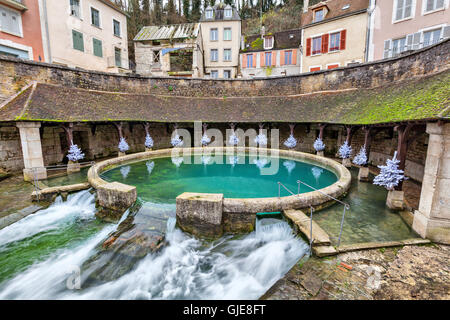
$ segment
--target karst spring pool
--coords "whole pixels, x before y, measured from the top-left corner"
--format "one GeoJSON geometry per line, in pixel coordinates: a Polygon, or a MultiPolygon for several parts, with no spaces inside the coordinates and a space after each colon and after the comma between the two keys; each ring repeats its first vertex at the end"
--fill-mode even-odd
{"type": "MultiPolygon", "coordinates": [[[[252,159],[246,156],[237,163],[223,159],[223,164],[209,163],[209,159],[203,158],[200,164],[187,164],[179,158],[161,158],[124,165],[103,173],[102,178],[109,181],[117,181],[136,186],[138,193],[138,202],[125,213],[120,221],[116,224],[102,222],[95,218],[95,197],[91,190],[71,194],[66,202],[59,198],[51,206],[0,230],[0,299],[255,299],[259,298],[301,258],[309,253],[308,245],[294,234],[287,222],[282,219],[266,218],[257,220],[256,230],[250,234],[237,236],[227,235],[214,242],[199,240],[175,228],[175,197],[185,191],[196,192],[223,193],[225,197],[236,197],[245,198],[278,196],[278,181],[296,193],[297,178],[317,188],[327,187],[337,180],[336,175],[327,169],[311,164],[290,160],[280,159],[276,175],[262,175],[262,168],[270,166],[277,158],[252,159]],[[163,235],[165,240],[159,250],[152,250],[154,240],[163,235]],[[109,245],[109,239],[114,239],[113,245],[109,245]]],[[[281,190],[282,197],[290,194],[285,190],[281,190]]],[[[305,187],[299,192],[309,192],[305,187]]]]}

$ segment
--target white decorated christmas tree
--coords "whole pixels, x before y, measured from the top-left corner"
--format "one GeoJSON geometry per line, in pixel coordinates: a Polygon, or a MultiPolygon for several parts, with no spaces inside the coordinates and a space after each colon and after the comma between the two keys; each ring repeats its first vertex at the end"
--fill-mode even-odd
{"type": "Polygon", "coordinates": [[[397,152],[395,152],[392,159],[387,159],[386,165],[378,166],[381,169],[379,174],[373,179],[373,184],[382,186],[389,190],[393,190],[401,181],[405,179],[404,172],[403,170],[398,169],[398,164],[401,162],[397,158],[397,152]]]}
{"type": "Polygon", "coordinates": [[[367,164],[367,158],[365,146],[362,146],[358,154],[354,157],[353,162],[355,164],[361,166],[363,166],[367,164]]]}
{"type": "Polygon", "coordinates": [[[153,147],[154,143],[154,142],[152,138],[149,134],[146,134],[145,143],[145,147],[149,149],[153,147]]]}
{"type": "Polygon", "coordinates": [[[267,145],[267,139],[266,135],[265,135],[262,133],[260,133],[254,140],[255,143],[260,146],[264,146],[267,145]]]}
{"type": "Polygon", "coordinates": [[[174,138],[171,139],[171,143],[173,147],[181,147],[183,145],[183,141],[177,133],[174,138]]]}
{"type": "Polygon", "coordinates": [[[229,144],[232,145],[237,145],[239,142],[239,138],[235,135],[234,131],[233,133],[229,138],[229,144]]]}
{"type": "Polygon", "coordinates": [[[284,141],[284,145],[290,149],[295,148],[296,144],[297,146],[297,141],[293,135],[294,134],[290,134],[290,135],[287,140],[284,141]]]}
{"type": "Polygon", "coordinates": [[[202,137],[201,142],[203,146],[207,146],[211,141],[211,137],[210,139],[206,133],[204,133],[204,135],[202,137]]]}
{"type": "Polygon", "coordinates": [[[118,145],[118,149],[119,147],[120,152],[125,152],[129,150],[129,146],[124,137],[122,137],[121,136],[120,141],[118,145]]]}
{"type": "Polygon", "coordinates": [[[68,152],[67,158],[71,161],[75,162],[83,159],[85,155],[77,145],[72,142],[68,152]]]}
{"type": "Polygon", "coordinates": [[[314,149],[319,152],[319,151],[323,151],[325,149],[325,145],[322,140],[321,140],[319,136],[315,141],[313,145],[314,149]]]}
{"type": "Polygon", "coordinates": [[[350,145],[349,145],[346,140],[343,145],[340,146],[339,150],[339,154],[342,159],[346,159],[350,158],[352,151],[352,149],[350,145]]]}

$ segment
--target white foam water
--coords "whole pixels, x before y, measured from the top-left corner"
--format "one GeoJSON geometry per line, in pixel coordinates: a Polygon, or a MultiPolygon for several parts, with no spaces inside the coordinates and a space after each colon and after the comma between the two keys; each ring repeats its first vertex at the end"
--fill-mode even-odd
{"type": "Polygon", "coordinates": [[[69,195],[67,201],[63,201],[61,197],[57,197],[54,203],[47,208],[30,215],[0,230],[0,246],[34,236],[39,233],[60,227],[62,223],[68,223],[72,222],[76,219],[91,219],[95,217],[95,197],[87,190],[69,195]]]}
{"type": "MultiPolygon", "coordinates": [[[[243,237],[224,237],[212,243],[199,240],[184,233],[175,227],[175,219],[171,217],[167,223],[166,239],[168,243],[160,252],[148,255],[138,262],[131,271],[117,279],[106,283],[81,289],[73,288],[67,285],[72,272],[78,268],[96,252],[96,248],[118,224],[106,226],[97,234],[76,247],[60,249],[45,261],[36,263],[23,272],[5,282],[0,288],[0,299],[257,299],[279,279],[303,256],[308,253],[308,247],[306,243],[294,235],[289,225],[283,222],[263,226],[258,222],[255,231],[243,237]]],[[[33,233],[54,225],[59,220],[55,218],[47,220],[47,224],[39,220],[29,221],[28,232],[33,233]],[[32,228],[35,221],[38,225],[37,230],[32,228]]],[[[60,212],[54,216],[64,216],[65,209],[60,201],[52,207],[55,211],[59,206],[60,212]]],[[[84,197],[80,195],[76,205],[80,206],[84,197]]],[[[21,237],[27,236],[24,232],[21,237]]]]}

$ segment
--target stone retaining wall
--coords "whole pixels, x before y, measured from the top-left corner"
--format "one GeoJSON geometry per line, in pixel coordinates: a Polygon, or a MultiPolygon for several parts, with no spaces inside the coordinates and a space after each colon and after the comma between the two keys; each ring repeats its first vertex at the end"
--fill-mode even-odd
{"type": "Polygon", "coordinates": [[[366,88],[375,87],[428,74],[434,73],[448,69],[449,59],[450,41],[446,40],[441,43],[424,49],[418,50],[408,55],[354,66],[292,76],[264,78],[258,79],[218,79],[220,80],[161,77],[148,78],[135,75],[122,75],[83,70],[1,56],[0,64],[0,103],[17,92],[32,81],[97,90],[116,92],[148,93],[152,94],[200,97],[207,96],[221,97],[226,96],[281,96],[332,90],[339,90],[353,88],[366,88]]]}

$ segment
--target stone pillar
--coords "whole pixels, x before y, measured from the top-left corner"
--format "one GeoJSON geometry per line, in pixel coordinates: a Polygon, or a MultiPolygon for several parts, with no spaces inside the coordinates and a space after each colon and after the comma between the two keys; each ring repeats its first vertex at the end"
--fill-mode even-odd
{"type": "Polygon", "coordinates": [[[23,171],[24,181],[32,181],[34,176],[37,180],[47,179],[47,173],[44,164],[41,142],[40,133],[39,129],[41,126],[41,122],[17,122],[16,125],[19,129],[20,136],[23,156],[24,164],[25,169],[23,171]]]}
{"type": "Polygon", "coordinates": [[[223,194],[218,194],[196,193],[185,192],[176,198],[176,210],[177,224],[183,231],[188,232],[196,236],[212,239],[221,237],[223,233],[222,215],[223,207],[223,194]]]}
{"type": "Polygon", "coordinates": [[[429,134],[429,143],[428,147],[420,200],[419,209],[415,211],[413,223],[413,229],[421,236],[437,242],[450,244],[450,145],[450,123],[445,123],[440,125],[437,123],[428,123],[426,132],[429,134]]]}

